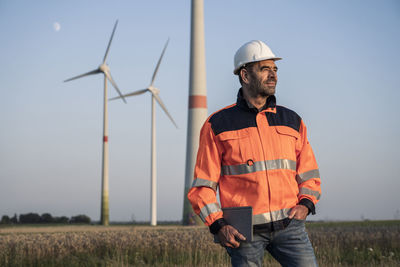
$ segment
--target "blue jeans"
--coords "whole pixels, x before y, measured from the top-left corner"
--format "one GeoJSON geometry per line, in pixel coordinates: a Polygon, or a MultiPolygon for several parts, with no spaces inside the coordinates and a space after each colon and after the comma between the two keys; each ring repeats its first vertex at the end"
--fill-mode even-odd
{"type": "Polygon", "coordinates": [[[305,230],[305,221],[293,219],[285,229],[269,233],[265,233],[255,234],[252,242],[242,242],[239,248],[226,248],[229,255],[230,254],[232,266],[262,266],[264,251],[266,250],[283,266],[298,266],[311,267],[318,266],[312,245],[305,230]]]}

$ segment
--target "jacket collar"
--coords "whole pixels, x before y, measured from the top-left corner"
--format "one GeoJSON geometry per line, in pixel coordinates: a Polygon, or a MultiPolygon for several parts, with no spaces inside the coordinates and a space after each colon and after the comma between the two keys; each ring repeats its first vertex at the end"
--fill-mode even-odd
{"type": "Polygon", "coordinates": [[[243,109],[257,113],[265,110],[269,108],[271,108],[274,110],[276,106],[276,97],[273,95],[268,97],[266,103],[261,109],[260,111],[244,98],[242,88],[240,88],[237,95],[237,106],[243,109]]]}

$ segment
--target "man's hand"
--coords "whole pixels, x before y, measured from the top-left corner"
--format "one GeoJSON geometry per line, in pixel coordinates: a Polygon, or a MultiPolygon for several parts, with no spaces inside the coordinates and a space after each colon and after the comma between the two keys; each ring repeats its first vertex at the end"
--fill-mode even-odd
{"type": "Polygon", "coordinates": [[[240,244],[237,240],[245,241],[246,239],[243,235],[238,232],[233,226],[229,225],[225,225],[220,229],[218,233],[218,237],[220,241],[221,246],[227,247],[236,248],[240,246],[240,244]]]}
{"type": "Polygon", "coordinates": [[[289,213],[289,219],[294,219],[292,218],[299,220],[305,220],[309,212],[309,211],[307,207],[303,205],[297,205],[291,209],[289,213]]]}

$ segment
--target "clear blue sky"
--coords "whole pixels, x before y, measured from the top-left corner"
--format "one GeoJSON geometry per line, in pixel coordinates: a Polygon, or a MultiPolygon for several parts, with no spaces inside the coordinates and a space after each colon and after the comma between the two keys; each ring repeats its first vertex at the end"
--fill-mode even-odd
{"type": "MultiPolygon", "coordinates": [[[[163,220],[181,220],[184,184],[190,43],[190,1],[20,1],[2,0],[0,4],[0,128],[0,216],[34,212],[70,216],[83,213],[95,220],[99,220],[101,177],[102,104],[102,74],[66,83],[62,80],[95,69],[102,61],[115,20],[119,21],[108,59],[112,74],[123,93],[144,88],[148,85],[165,41],[171,39],[154,85],[162,91],[160,95],[179,127],[175,128],[161,109],[157,108],[158,190],[158,219],[163,220]],[[56,21],[62,26],[57,32],[53,26],[56,21]]],[[[209,1],[205,0],[205,28],[208,104],[209,114],[235,101],[239,83],[233,73],[233,55],[242,44],[253,39],[264,40],[280,58],[277,102],[300,113],[308,128],[309,138],[320,166],[323,193],[314,219],[393,219],[400,206],[400,181],[398,172],[400,124],[398,102],[400,98],[400,34],[400,3],[396,0],[375,1],[356,0],[316,1],[209,1]]],[[[150,95],[127,98],[128,104],[117,101],[109,102],[110,184],[110,217],[111,221],[149,220],[150,192],[150,95]]],[[[116,96],[116,92],[110,88],[109,97],[116,96]]]]}

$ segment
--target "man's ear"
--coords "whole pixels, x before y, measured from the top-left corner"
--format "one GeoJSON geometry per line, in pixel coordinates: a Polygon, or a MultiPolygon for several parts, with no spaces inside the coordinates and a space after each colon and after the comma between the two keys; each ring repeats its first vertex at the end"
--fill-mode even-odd
{"type": "Polygon", "coordinates": [[[241,78],[244,83],[248,84],[249,82],[248,76],[249,74],[246,68],[242,68],[239,73],[240,76],[241,74],[241,78]]]}

